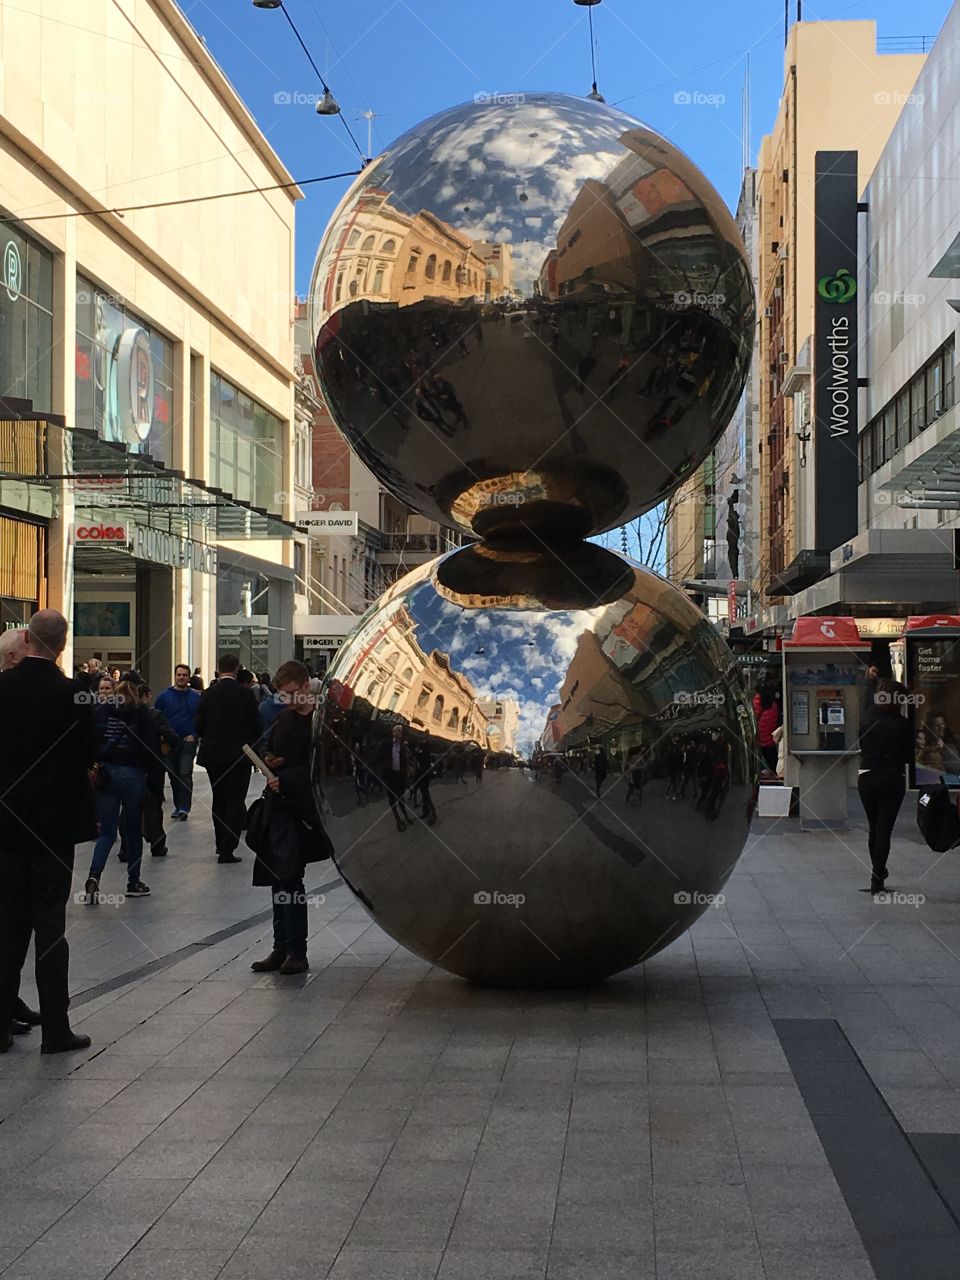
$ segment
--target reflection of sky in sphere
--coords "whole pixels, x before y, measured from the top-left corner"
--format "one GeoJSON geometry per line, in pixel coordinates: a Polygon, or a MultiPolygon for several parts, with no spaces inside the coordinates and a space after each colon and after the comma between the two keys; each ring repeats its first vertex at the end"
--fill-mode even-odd
{"type": "Polygon", "coordinates": [[[550,707],[560,701],[560,689],[583,632],[591,628],[604,607],[591,610],[554,612],[529,610],[465,609],[448,602],[428,587],[413,593],[409,601],[410,612],[417,625],[417,642],[427,654],[435,647],[448,654],[452,669],[468,677],[480,696],[515,700],[519,707],[518,748],[529,754],[542,734],[550,707]]]}
{"type": "Polygon", "coordinates": [[[379,163],[372,166],[367,184],[388,186],[393,204],[410,214],[426,209],[474,240],[511,244],[515,285],[528,294],[550,248],[556,247],[558,232],[586,178],[603,179],[625,154],[619,137],[639,122],[618,110],[566,96],[545,94],[530,97],[518,105],[496,104],[481,106],[472,103],[446,111],[401,136],[386,155],[388,178],[379,163]]]}

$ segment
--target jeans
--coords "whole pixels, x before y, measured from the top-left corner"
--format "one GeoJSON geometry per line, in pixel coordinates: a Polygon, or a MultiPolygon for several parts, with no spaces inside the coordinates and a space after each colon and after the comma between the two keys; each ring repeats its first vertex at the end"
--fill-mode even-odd
{"type": "Polygon", "coordinates": [[[140,880],[143,841],[141,823],[145,781],[144,770],[127,766],[107,764],[109,779],[106,787],[95,792],[101,833],[95,845],[89,876],[99,880],[117,836],[122,806],[123,842],[127,852],[127,878],[130,885],[140,880]]]}
{"type": "Polygon", "coordinates": [[[193,766],[198,742],[181,740],[178,748],[171,753],[168,762],[174,810],[189,812],[191,808],[193,788],[192,783],[193,766]]]}
{"type": "Polygon", "coordinates": [[[858,778],[858,790],[869,825],[868,848],[871,860],[873,880],[882,884],[886,877],[892,831],[905,794],[905,782],[903,773],[891,770],[874,769],[860,774],[858,778]]]}
{"type": "Polygon", "coordinates": [[[294,958],[306,956],[308,927],[306,898],[303,878],[282,880],[272,888],[274,949],[294,958]]]}

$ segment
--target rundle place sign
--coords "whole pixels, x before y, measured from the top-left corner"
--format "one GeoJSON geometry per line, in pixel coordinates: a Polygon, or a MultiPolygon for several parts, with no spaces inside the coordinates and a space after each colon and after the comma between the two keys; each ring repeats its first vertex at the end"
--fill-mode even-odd
{"type": "Polygon", "coordinates": [[[166,532],[137,525],[134,530],[133,554],[136,558],[180,569],[188,569],[213,575],[217,573],[217,548],[191,539],[181,538],[166,532]]]}

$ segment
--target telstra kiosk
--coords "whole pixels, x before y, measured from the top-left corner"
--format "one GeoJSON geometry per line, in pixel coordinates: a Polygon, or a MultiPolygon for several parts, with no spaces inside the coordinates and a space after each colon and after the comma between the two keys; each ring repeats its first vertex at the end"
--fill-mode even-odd
{"type": "Polygon", "coordinates": [[[871,646],[862,640],[853,617],[798,617],[792,639],[783,641],[783,687],[787,783],[799,786],[800,830],[846,827],[848,787],[855,784],[855,773],[851,779],[852,762],[856,761],[861,709],[866,690],[866,658],[871,646]]]}
{"type": "Polygon", "coordinates": [[[960,788],[960,615],[909,616],[904,630],[906,695],[907,709],[914,733],[914,751],[910,769],[909,784],[911,788],[923,787],[942,780],[951,788],[960,788]]]}

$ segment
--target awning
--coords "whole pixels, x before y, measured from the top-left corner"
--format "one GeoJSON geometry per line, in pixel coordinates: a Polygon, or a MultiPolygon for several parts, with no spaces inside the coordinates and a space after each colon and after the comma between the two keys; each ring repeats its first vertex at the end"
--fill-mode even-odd
{"type": "Polygon", "coordinates": [[[886,497],[890,505],[913,509],[960,509],[960,436],[955,405],[951,405],[883,468],[890,470],[890,476],[876,489],[878,502],[886,497]]]}
{"type": "Polygon", "coordinates": [[[62,420],[45,414],[19,419],[0,419],[0,484],[55,489],[61,484],[70,483],[78,512],[111,513],[117,519],[186,537],[192,526],[202,526],[211,541],[290,538],[296,533],[294,525],[278,516],[163,466],[148,455],[131,454],[119,443],[103,441],[92,431],[67,427],[62,420]]]}

